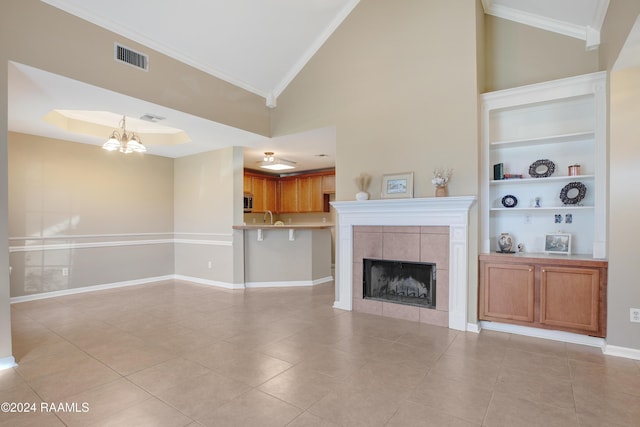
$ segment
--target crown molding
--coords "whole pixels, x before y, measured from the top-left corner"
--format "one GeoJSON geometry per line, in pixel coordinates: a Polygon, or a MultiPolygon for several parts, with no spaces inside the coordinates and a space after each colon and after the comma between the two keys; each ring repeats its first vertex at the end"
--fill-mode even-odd
{"type": "Polygon", "coordinates": [[[481,0],[485,13],[494,16],[537,28],[553,32],[586,41],[586,49],[590,50],[598,48],[600,41],[600,31],[604,21],[610,0],[598,0],[595,8],[592,22],[588,25],[580,25],[543,16],[516,9],[496,3],[494,0],[481,0]]]}

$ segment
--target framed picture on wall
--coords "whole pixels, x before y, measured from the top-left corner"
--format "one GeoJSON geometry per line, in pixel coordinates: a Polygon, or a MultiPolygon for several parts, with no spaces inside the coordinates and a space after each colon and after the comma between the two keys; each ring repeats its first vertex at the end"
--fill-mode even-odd
{"type": "Polygon", "coordinates": [[[552,233],[545,235],[545,248],[544,252],[548,254],[550,253],[555,254],[562,254],[571,255],[571,234],[565,233],[552,233]]]}
{"type": "Polygon", "coordinates": [[[413,172],[404,172],[406,173],[386,174],[382,176],[382,191],[381,198],[385,199],[390,198],[413,198],[413,172]]]}

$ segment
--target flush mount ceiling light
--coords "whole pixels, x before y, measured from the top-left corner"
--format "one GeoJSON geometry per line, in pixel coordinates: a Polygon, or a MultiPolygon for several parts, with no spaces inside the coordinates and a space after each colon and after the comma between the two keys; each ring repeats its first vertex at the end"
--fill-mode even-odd
{"type": "Polygon", "coordinates": [[[109,139],[103,144],[102,148],[108,151],[119,151],[126,154],[134,152],[142,153],[146,152],[146,147],[141,142],[140,138],[133,132],[126,132],[126,116],[124,116],[120,122],[121,129],[113,131],[109,139]]]}
{"type": "Polygon", "coordinates": [[[265,152],[264,155],[263,160],[258,162],[260,167],[260,168],[279,171],[280,170],[294,169],[296,163],[292,161],[280,158],[276,158],[273,152],[265,152]]]}

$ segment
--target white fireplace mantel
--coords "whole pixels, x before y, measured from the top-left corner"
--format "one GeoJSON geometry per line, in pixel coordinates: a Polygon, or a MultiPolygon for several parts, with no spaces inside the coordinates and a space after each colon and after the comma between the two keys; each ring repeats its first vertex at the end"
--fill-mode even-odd
{"type": "Polygon", "coordinates": [[[468,238],[469,210],[476,200],[475,196],[455,197],[393,199],[358,201],[344,201],[330,202],[337,212],[337,231],[336,296],[334,307],[351,311],[353,299],[353,226],[449,226],[450,231],[449,242],[449,328],[466,331],[467,323],[468,272],[468,238]]]}

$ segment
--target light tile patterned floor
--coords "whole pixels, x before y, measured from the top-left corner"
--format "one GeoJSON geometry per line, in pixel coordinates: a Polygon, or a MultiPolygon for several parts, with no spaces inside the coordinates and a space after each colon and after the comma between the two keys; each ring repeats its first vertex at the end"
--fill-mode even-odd
{"type": "Polygon", "coordinates": [[[333,284],[308,288],[286,288],[231,291],[181,282],[172,281],[14,304],[12,308],[13,344],[19,367],[0,372],[0,402],[35,402],[39,411],[30,414],[0,413],[0,426],[357,426],[640,426],[640,361],[602,356],[600,349],[486,331],[479,334],[458,332],[434,326],[333,309],[333,284]],[[78,412],[40,412],[40,403],[78,403],[78,412]],[[80,411],[84,402],[88,403],[88,412],[80,411]]]}

